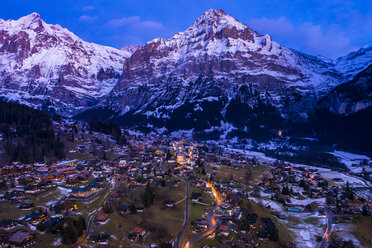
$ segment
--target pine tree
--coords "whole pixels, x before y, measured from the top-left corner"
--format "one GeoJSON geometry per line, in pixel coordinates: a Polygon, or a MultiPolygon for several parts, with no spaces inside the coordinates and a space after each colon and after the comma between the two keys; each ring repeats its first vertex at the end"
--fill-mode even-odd
{"type": "Polygon", "coordinates": [[[79,219],[78,219],[81,223],[83,230],[86,230],[87,226],[85,218],[83,216],[79,216],[79,219]]]}
{"type": "Polygon", "coordinates": [[[146,186],[144,194],[144,205],[146,208],[151,206],[153,203],[154,197],[154,193],[152,188],[150,184],[148,183],[146,186]]]}
{"type": "Polygon", "coordinates": [[[129,209],[131,214],[136,214],[137,212],[137,210],[134,204],[135,203],[132,203],[129,209]]]}
{"type": "Polygon", "coordinates": [[[81,237],[83,234],[83,227],[82,223],[78,220],[74,222],[76,230],[76,233],[77,237],[81,237]]]}

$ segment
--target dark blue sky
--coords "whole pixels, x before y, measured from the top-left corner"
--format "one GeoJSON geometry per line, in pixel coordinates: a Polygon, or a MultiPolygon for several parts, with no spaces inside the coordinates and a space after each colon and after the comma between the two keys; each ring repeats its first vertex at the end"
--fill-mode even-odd
{"type": "Polygon", "coordinates": [[[57,23],[73,32],[83,39],[88,41],[120,48],[125,45],[134,44],[143,44],[149,40],[159,37],[169,38],[179,31],[183,31],[208,9],[221,9],[262,34],[270,34],[274,40],[286,46],[291,47],[310,54],[319,55],[335,58],[363,46],[370,46],[372,42],[372,5],[370,0],[351,1],[331,0],[310,0],[304,1],[288,0],[284,1],[268,0],[216,0],[212,1],[194,0],[155,0],[151,1],[137,0],[128,1],[124,0],[42,0],[36,1],[30,0],[2,1],[0,12],[0,19],[15,19],[33,12],[38,12],[43,20],[52,24],[57,23]]]}

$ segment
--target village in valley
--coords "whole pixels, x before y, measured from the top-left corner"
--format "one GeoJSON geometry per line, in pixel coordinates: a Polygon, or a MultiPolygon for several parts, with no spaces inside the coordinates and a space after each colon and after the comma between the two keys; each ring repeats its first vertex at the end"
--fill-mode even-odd
{"type": "MultiPolygon", "coordinates": [[[[0,184],[0,247],[149,247],[153,248],[184,247],[289,247],[368,247],[372,241],[372,203],[371,182],[356,175],[345,172],[290,163],[262,156],[242,150],[198,142],[186,137],[169,137],[152,132],[148,134],[122,129],[120,139],[114,139],[112,135],[92,129],[87,123],[68,120],[53,121],[54,128],[65,144],[66,158],[62,160],[27,164],[16,161],[2,166],[0,184]]],[[[372,161],[354,159],[352,167],[362,169],[364,174],[371,172],[372,161]]]]}

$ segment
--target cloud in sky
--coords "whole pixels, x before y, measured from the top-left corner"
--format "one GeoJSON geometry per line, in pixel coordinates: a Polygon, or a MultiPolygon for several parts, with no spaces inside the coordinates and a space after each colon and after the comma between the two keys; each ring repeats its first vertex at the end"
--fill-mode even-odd
{"type": "Polygon", "coordinates": [[[327,56],[331,58],[336,58],[356,49],[350,40],[342,31],[342,29],[336,26],[332,26],[325,28],[320,25],[316,25],[309,22],[306,22],[295,25],[285,17],[278,18],[261,18],[248,20],[246,24],[253,29],[262,34],[268,34],[272,36],[274,40],[286,46],[311,54],[319,54],[327,56]]]}
{"type": "Polygon", "coordinates": [[[82,9],[82,11],[88,11],[95,10],[95,7],[91,5],[87,5],[89,6],[84,6],[82,9]]]}
{"type": "Polygon", "coordinates": [[[120,19],[113,19],[109,21],[106,25],[111,28],[117,28],[125,26],[130,26],[135,28],[146,29],[155,29],[159,30],[164,28],[164,25],[161,23],[153,21],[146,21],[142,20],[139,16],[131,16],[129,17],[124,17],[120,19]]]}
{"type": "Polygon", "coordinates": [[[95,20],[95,17],[94,17],[87,15],[83,15],[81,16],[77,19],[81,22],[91,22],[95,20]]]}

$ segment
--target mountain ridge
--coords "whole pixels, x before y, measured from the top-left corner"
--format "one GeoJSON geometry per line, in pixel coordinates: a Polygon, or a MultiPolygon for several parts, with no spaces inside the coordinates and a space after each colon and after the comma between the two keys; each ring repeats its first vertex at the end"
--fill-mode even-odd
{"type": "Polygon", "coordinates": [[[334,62],[299,52],[276,43],[269,35],[261,35],[223,11],[211,9],[205,12],[190,27],[168,39],[157,38],[148,42],[143,46],[128,46],[121,49],[117,49],[86,42],[67,30],[57,25],[46,24],[36,12],[16,20],[0,20],[0,96],[7,99],[20,101],[36,108],[55,111],[61,115],[72,116],[90,109],[101,108],[113,110],[113,119],[138,118],[144,120],[143,125],[167,126],[176,115],[192,116],[195,120],[203,114],[202,106],[214,103],[219,107],[211,112],[216,114],[206,121],[215,124],[201,125],[210,128],[214,125],[223,126],[225,122],[247,130],[248,119],[257,115],[258,105],[284,119],[308,119],[307,112],[314,108],[319,100],[327,94],[335,87],[355,75],[372,61],[367,47],[363,51],[345,56],[334,62]],[[239,108],[246,109],[245,121],[236,120],[232,121],[234,114],[239,108]],[[190,109],[185,112],[175,113],[183,108],[190,109]]]}
{"type": "Polygon", "coordinates": [[[125,58],[130,56],[130,52],[86,42],[61,26],[46,24],[36,12],[16,20],[0,21],[0,86],[1,94],[7,98],[20,101],[37,108],[56,108],[57,112],[70,115],[82,110],[93,104],[97,103],[99,97],[108,93],[112,88],[120,76],[122,64],[125,58]]]}

